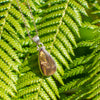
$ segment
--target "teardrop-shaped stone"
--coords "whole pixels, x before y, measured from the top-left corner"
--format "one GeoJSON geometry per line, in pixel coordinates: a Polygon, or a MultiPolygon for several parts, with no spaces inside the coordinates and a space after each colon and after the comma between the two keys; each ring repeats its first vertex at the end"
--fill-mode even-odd
{"type": "Polygon", "coordinates": [[[46,76],[49,76],[54,74],[56,70],[56,66],[55,62],[51,56],[45,49],[46,48],[41,47],[39,51],[39,57],[40,69],[42,73],[46,76]]]}

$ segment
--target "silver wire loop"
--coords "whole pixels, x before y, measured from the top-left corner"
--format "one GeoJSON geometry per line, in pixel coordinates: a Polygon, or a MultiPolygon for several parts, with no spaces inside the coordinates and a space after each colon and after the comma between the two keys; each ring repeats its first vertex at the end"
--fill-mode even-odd
{"type": "Polygon", "coordinates": [[[40,45],[44,48],[46,47],[42,44],[44,43],[39,42],[37,45],[37,50],[40,50],[39,44],[40,45]]]}
{"type": "Polygon", "coordinates": [[[40,49],[38,45],[37,44],[37,49],[39,52],[39,48],[40,49]]]}
{"type": "Polygon", "coordinates": [[[44,47],[43,43],[39,42],[39,45],[43,45],[41,46],[44,47]]]}

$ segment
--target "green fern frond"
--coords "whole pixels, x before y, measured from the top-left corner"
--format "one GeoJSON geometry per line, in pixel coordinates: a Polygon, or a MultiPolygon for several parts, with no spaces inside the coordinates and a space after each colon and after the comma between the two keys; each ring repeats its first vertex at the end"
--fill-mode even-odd
{"type": "Polygon", "coordinates": [[[87,98],[87,99],[91,99],[93,97],[98,94],[97,91],[99,91],[99,88],[98,89],[100,82],[95,83],[93,86],[87,86],[87,88],[92,87],[89,89],[89,91],[87,91],[82,89],[82,91],[80,92],[82,94],[75,99],[78,99],[78,100],[82,98],[87,98]],[[98,90],[96,91],[96,90],[98,90]],[[96,92],[95,92],[96,91],[96,92]]]}
{"type": "Polygon", "coordinates": [[[57,70],[63,77],[64,74],[64,70],[59,62],[56,61],[56,58],[53,57],[53,58],[56,62],[57,70]]]}
{"type": "Polygon", "coordinates": [[[16,82],[15,78],[9,67],[9,66],[6,65],[2,59],[0,59],[0,65],[1,63],[0,69],[6,74],[7,74],[9,78],[13,80],[15,82],[16,82]]]}
{"type": "Polygon", "coordinates": [[[100,74],[96,75],[96,76],[91,83],[92,84],[93,84],[98,81],[100,80],[100,74]]]}
{"type": "Polygon", "coordinates": [[[53,78],[51,77],[47,77],[49,78],[46,78],[47,83],[48,83],[57,96],[59,98],[60,97],[59,94],[56,84],[53,78]]]}
{"type": "Polygon", "coordinates": [[[98,0],[96,0],[98,1],[94,3],[96,4],[91,3],[91,9],[93,9],[91,13],[93,17],[96,16],[93,21],[92,24],[97,24],[95,25],[99,26],[100,20],[100,15],[99,17],[100,11],[100,4],[98,0]]]}
{"type": "Polygon", "coordinates": [[[31,78],[21,82],[21,83],[18,84],[17,89],[23,88],[24,87],[28,85],[38,83],[40,79],[35,77],[36,78],[31,78]]]}
{"type": "Polygon", "coordinates": [[[94,25],[93,25],[89,22],[84,22],[82,26],[85,28],[94,29],[98,28],[98,26],[94,25]]]}
{"type": "MultiPolygon", "coordinates": [[[[38,98],[40,94],[41,98],[42,98],[42,95],[47,95],[48,94],[52,99],[56,100],[56,98],[55,94],[57,94],[59,97],[59,94],[55,83],[53,79],[52,80],[52,76],[51,78],[46,78],[46,80],[44,80],[38,77],[34,76],[35,75],[31,72],[28,72],[28,74],[22,75],[20,79],[22,79],[18,81],[17,87],[18,91],[19,91],[17,97],[19,98],[17,99],[24,97],[22,96],[26,97],[28,93],[29,94],[30,93],[31,94],[33,92],[37,91],[38,93],[38,98]],[[46,94],[41,94],[42,92],[46,94]],[[43,88],[43,91],[40,90],[43,88]],[[46,81],[47,79],[47,83],[46,81]],[[43,92],[44,91],[46,92],[43,92]]],[[[46,98],[45,96],[44,98],[46,98]]]]}
{"type": "Polygon", "coordinates": [[[69,4],[73,7],[77,8],[80,12],[87,16],[87,14],[84,7],[80,5],[80,4],[73,0],[70,0],[69,4]]]}
{"type": "Polygon", "coordinates": [[[12,59],[1,49],[0,50],[1,53],[0,56],[8,65],[12,67],[12,69],[18,72],[19,72],[18,69],[18,67],[12,59]]]}
{"type": "Polygon", "coordinates": [[[10,26],[8,22],[7,21],[4,27],[6,31],[7,30],[11,36],[18,40],[19,40],[19,38],[14,29],[12,29],[14,28],[10,26]]]}
{"type": "MultiPolygon", "coordinates": [[[[12,6],[9,10],[9,13],[14,16],[19,20],[22,22],[23,22],[22,16],[21,13],[12,6]]],[[[30,26],[27,19],[23,16],[24,19],[26,24],[27,24],[28,27],[30,27],[30,26]]]]}
{"type": "MultiPolygon", "coordinates": [[[[73,59],[73,64],[70,64],[71,69],[70,70],[66,69],[65,74],[63,77],[68,81],[65,85],[60,87],[59,90],[60,93],[71,93],[71,96],[66,95],[66,97],[64,97],[64,100],[66,99],[67,100],[71,100],[78,99],[76,100],[87,99],[92,99],[96,97],[99,93],[100,89],[99,90],[100,81],[99,74],[100,70],[99,65],[100,67],[100,60],[99,62],[100,57],[99,52],[100,50],[98,49],[99,45],[98,44],[100,43],[99,40],[100,40],[98,37],[97,41],[99,42],[94,41],[96,42],[89,42],[91,41],[87,42],[92,45],[89,46],[92,47],[93,50],[91,54],[86,56],[84,56],[77,58],[74,60],[73,59]],[[77,76],[79,76],[75,79],[73,77],[77,76]],[[69,81],[69,78],[71,78],[71,81],[69,81]],[[83,88],[87,87],[86,88],[86,89],[83,88]],[[95,53],[93,52],[96,51],[95,53]],[[97,52],[96,50],[97,48],[97,52]],[[74,79],[74,81],[72,80],[74,79]],[[81,69],[82,68],[84,69],[81,69]],[[79,77],[81,78],[78,78],[79,77]]],[[[83,42],[84,43],[83,41],[79,43],[79,44],[83,42]]],[[[87,47],[87,45],[83,46],[86,47],[87,47]]],[[[83,47],[82,45],[81,47],[83,47]]]]}
{"type": "Polygon", "coordinates": [[[66,15],[63,20],[64,20],[65,24],[66,24],[71,28],[74,33],[75,31],[75,34],[79,37],[80,37],[78,27],[76,24],[77,23],[73,23],[75,22],[67,15],[66,15]]]}
{"type": "Polygon", "coordinates": [[[75,61],[74,59],[72,64],[70,64],[70,67],[72,68],[82,65],[82,67],[84,63],[85,64],[89,62],[94,56],[95,55],[86,55],[88,56],[83,56],[75,59],[75,61]]]}
{"type": "Polygon", "coordinates": [[[83,57],[76,58],[75,61],[74,59],[72,64],[70,64],[71,69],[72,68],[75,66],[78,66],[82,64],[82,63],[85,58],[85,56],[81,56],[83,57]]]}
{"type": "Polygon", "coordinates": [[[9,1],[1,1],[0,4],[1,4],[0,7],[0,13],[1,11],[0,19],[1,17],[0,21],[3,21],[1,22],[0,23],[2,23],[0,26],[1,26],[0,29],[0,38],[2,33],[3,33],[4,26],[6,21],[6,19],[8,15],[8,10],[10,9],[11,5],[9,1]],[[2,14],[3,14],[3,15],[2,16],[2,14]]]}
{"type": "Polygon", "coordinates": [[[11,100],[11,98],[6,94],[8,93],[4,93],[6,92],[1,88],[0,89],[0,99],[3,99],[8,100],[6,99],[11,100]]]}
{"type": "Polygon", "coordinates": [[[78,83],[79,79],[75,80],[74,80],[59,88],[59,92],[62,93],[66,92],[66,91],[71,89],[72,88],[78,83]]]}
{"type": "Polygon", "coordinates": [[[19,8],[20,5],[20,7],[22,12],[26,15],[27,15],[28,18],[31,18],[31,15],[29,9],[20,1],[19,0],[18,4],[16,0],[14,0],[11,2],[15,7],[19,8]],[[19,3],[19,7],[18,5],[19,3]]]}
{"type": "Polygon", "coordinates": [[[22,48],[19,42],[19,41],[14,40],[6,31],[3,32],[6,34],[2,34],[2,36],[4,39],[4,40],[8,41],[10,45],[11,45],[16,49],[19,51],[22,51],[22,48]]]}
{"type": "MultiPolygon", "coordinates": [[[[41,9],[39,9],[39,5],[40,7],[41,5],[40,1],[36,0],[37,1],[33,0],[35,1],[29,0],[29,2],[28,2],[30,6],[35,12],[40,13],[41,11],[41,9]]],[[[27,0],[24,0],[24,2],[27,2],[27,0]]],[[[43,2],[42,0],[41,2],[43,2]]]]}
{"type": "Polygon", "coordinates": [[[80,42],[77,44],[79,48],[80,47],[89,47],[93,45],[94,43],[94,41],[91,41],[87,40],[89,41],[84,41],[80,42]]]}
{"type": "Polygon", "coordinates": [[[81,27],[82,23],[82,20],[81,15],[77,9],[74,9],[74,10],[70,7],[67,8],[67,13],[77,22],[81,27]]]}
{"type": "MultiPolygon", "coordinates": [[[[4,4],[3,3],[5,4],[0,6],[0,11],[3,11],[8,9],[9,7],[9,2],[4,1],[6,2],[4,2],[0,1],[0,4],[4,4]]],[[[9,0],[9,1],[10,1],[11,0],[9,0]]]]}
{"type": "Polygon", "coordinates": [[[25,38],[23,30],[19,23],[9,14],[7,18],[7,21],[13,25],[21,36],[24,38],[25,38]]]}
{"type": "Polygon", "coordinates": [[[77,46],[76,43],[74,36],[70,30],[67,26],[63,24],[63,25],[60,26],[60,28],[64,35],[65,34],[66,35],[73,45],[77,46]]]}
{"type": "Polygon", "coordinates": [[[17,94],[18,99],[19,98],[27,94],[38,90],[39,86],[39,84],[35,84],[37,85],[30,85],[30,87],[27,87],[19,90],[17,94]]]}
{"type": "Polygon", "coordinates": [[[5,83],[9,85],[11,89],[12,88],[16,93],[16,90],[17,92],[16,87],[12,80],[7,77],[4,73],[0,71],[0,79],[2,79],[5,83]]]}
{"type": "Polygon", "coordinates": [[[54,94],[54,93],[50,88],[45,81],[46,80],[42,80],[41,85],[47,93],[51,98],[51,99],[56,100],[57,100],[55,95],[54,94]]]}
{"type": "MultiPolygon", "coordinates": [[[[0,6],[0,11],[4,11],[8,9],[9,7],[9,3],[7,3],[5,4],[0,6]]],[[[6,14],[5,13],[5,15],[6,15],[6,14]]]]}
{"type": "MultiPolygon", "coordinates": [[[[44,15],[44,17],[42,13],[41,15],[42,19],[37,23],[37,26],[40,38],[40,41],[43,42],[47,49],[53,57],[58,65],[57,72],[52,76],[57,80],[63,85],[64,85],[61,75],[62,76],[64,72],[62,65],[63,65],[69,69],[69,66],[68,61],[65,60],[67,59],[71,62],[72,62],[70,54],[74,55],[73,49],[72,47],[73,43],[77,48],[75,37],[75,36],[79,36],[79,32],[78,25],[81,25],[81,17],[78,11],[80,10],[76,10],[75,7],[73,8],[65,1],[53,1],[53,0],[46,1],[43,5],[41,9],[43,10],[44,15]],[[49,5],[50,3],[50,7],[47,7],[47,9],[44,9],[43,7],[49,5]],[[67,7],[68,9],[68,7],[72,9],[68,12],[67,7]],[[76,16],[78,16],[78,18],[76,17],[74,17],[74,12],[76,16]],[[68,17],[71,20],[68,20],[67,17],[68,17]],[[60,7],[57,6],[61,5],[60,6],[60,7]],[[62,37],[62,38],[60,37],[61,35],[62,37]],[[64,36],[64,40],[63,38],[64,36]],[[57,5],[54,5],[55,4],[57,5]],[[71,23],[73,24],[70,24],[71,23]],[[59,44],[61,45],[58,45],[59,44]]],[[[56,85],[52,84],[53,85],[51,86],[51,82],[46,79],[45,82],[40,82],[40,86],[42,83],[42,88],[39,88],[41,89],[36,91],[39,91],[39,98],[42,99],[46,100],[51,99],[51,98],[55,100],[56,98],[56,94],[59,98],[59,94],[57,91],[56,85]],[[41,91],[44,93],[43,95],[41,92],[41,91]],[[52,87],[53,86],[54,86],[54,90],[52,87]],[[44,85],[45,84],[47,85],[44,85]],[[45,86],[47,87],[44,87],[45,86]]],[[[23,48],[23,52],[32,54],[37,52],[36,48],[33,46],[32,47],[28,48],[26,46],[24,50],[23,48]]],[[[27,71],[31,70],[28,66],[24,68],[23,67],[21,72],[26,73],[27,73],[27,71]]],[[[31,46],[31,44],[29,44],[29,40],[26,40],[26,41],[22,43],[24,47],[25,46],[29,45],[31,46]]],[[[24,86],[24,88],[27,84],[22,85],[17,84],[20,86],[20,87],[19,92],[22,87],[21,86],[24,86]]],[[[29,79],[28,86],[30,86],[31,82],[29,79]]],[[[27,15],[24,11],[23,9],[22,12],[26,15],[27,15]]],[[[23,84],[24,82],[27,83],[27,82],[24,81],[20,83],[22,83],[23,84]]],[[[36,10],[33,8],[32,8],[32,9],[36,10]]],[[[21,98],[23,97],[22,95],[21,98]]],[[[34,29],[33,30],[34,32],[34,29]]]]}
{"type": "Polygon", "coordinates": [[[100,23],[100,19],[96,19],[96,20],[92,22],[92,24],[96,24],[100,23]]]}
{"type": "Polygon", "coordinates": [[[100,99],[100,95],[99,94],[92,99],[95,100],[100,99]]]}
{"type": "Polygon", "coordinates": [[[1,40],[0,42],[0,46],[7,52],[8,52],[9,55],[15,60],[20,63],[20,61],[17,55],[14,51],[5,41],[1,40]]]}
{"type": "MultiPolygon", "coordinates": [[[[30,97],[31,99],[32,95],[31,97],[27,95],[29,94],[33,94],[36,92],[31,90],[33,89],[34,91],[34,87],[31,86],[36,85],[37,87],[37,91],[36,89],[38,99],[40,97],[44,99],[48,99],[47,98],[55,100],[57,99],[58,96],[59,98],[59,93],[55,82],[53,78],[51,77],[49,77],[45,78],[47,77],[41,78],[43,77],[38,76],[31,71],[29,66],[25,66],[27,67],[25,68],[26,67],[20,68],[21,73],[22,71],[22,75],[20,75],[20,77],[17,83],[17,89],[19,92],[18,91],[18,95],[17,98],[20,99],[20,98],[25,99],[23,98],[27,96],[27,98],[30,97]],[[21,92],[20,92],[22,89],[23,93],[21,92]],[[42,94],[42,92],[45,93],[45,94],[42,94]],[[44,95],[44,97],[42,97],[43,95],[44,95]],[[46,96],[47,94],[47,97],[45,97],[46,96]],[[27,92],[24,92],[25,91],[27,92]]],[[[28,62],[26,59],[23,64],[24,64],[26,65],[30,63],[30,64],[33,62],[28,62]]],[[[37,66],[37,64],[34,64],[34,66],[37,66]]],[[[55,77],[57,77],[56,75],[55,77]]],[[[40,72],[39,73],[40,75],[40,72]]]]}
{"type": "MultiPolygon", "coordinates": [[[[100,45],[98,43],[97,46],[98,44],[97,48],[93,51],[93,54],[97,54],[98,51],[99,53],[100,49],[100,45]]],[[[93,48],[94,48],[95,45],[94,43],[94,46],[90,47],[93,48]]]]}
{"type": "Polygon", "coordinates": [[[60,84],[64,85],[64,83],[60,74],[56,71],[53,76],[60,84]]]}
{"type": "Polygon", "coordinates": [[[7,93],[13,97],[16,95],[14,94],[12,89],[2,81],[0,79],[0,87],[2,87],[7,93]]]}
{"type": "Polygon", "coordinates": [[[100,62],[97,62],[99,63],[95,65],[94,68],[93,68],[89,71],[91,72],[90,76],[92,77],[100,71],[99,66],[100,62]]]}
{"type": "MultiPolygon", "coordinates": [[[[80,27],[89,29],[93,29],[97,30],[98,25],[91,25],[89,21],[82,23],[82,20],[86,21],[85,16],[89,18],[88,14],[86,12],[85,8],[88,9],[88,4],[86,0],[29,0],[28,4],[26,0],[18,0],[18,2],[15,0],[0,0],[0,31],[1,35],[0,44],[0,64],[1,62],[0,69],[0,99],[11,100],[29,100],[33,99],[40,100],[60,100],[58,99],[67,100],[72,100],[91,99],[95,100],[99,98],[100,90],[98,87],[100,87],[100,74],[99,76],[100,70],[99,66],[100,64],[100,55],[99,50],[100,52],[100,47],[99,38],[94,37],[94,40],[81,41],[80,34],[80,27]],[[42,42],[46,48],[46,49],[54,59],[57,67],[57,71],[50,77],[42,76],[38,68],[38,61],[36,56],[34,55],[38,54],[36,44],[32,42],[28,36],[28,31],[27,33],[26,26],[32,37],[36,34],[32,19],[28,5],[29,4],[37,27],[40,39],[40,42],[42,42]],[[81,51],[80,48],[84,48],[89,51],[89,53],[81,51]],[[76,51],[81,54],[77,55],[76,51]],[[64,85],[61,88],[60,85],[64,85]],[[59,92],[58,90],[59,87],[59,92]]],[[[93,13],[98,13],[98,11],[93,13]]]]}
{"type": "Polygon", "coordinates": [[[62,52],[62,55],[66,57],[70,62],[72,62],[71,58],[68,52],[61,42],[57,39],[54,44],[57,49],[61,52],[62,52]]]}
{"type": "Polygon", "coordinates": [[[89,8],[88,3],[84,0],[77,0],[78,2],[86,8],[89,8]]]}
{"type": "MultiPolygon", "coordinates": [[[[57,1],[51,0],[47,0],[49,1],[46,1],[42,7],[43,7],[50,5],[51,6],[46,8],[48,9],[45,9],[43,8],[43,13],[47,15],[43,16],[41,17],[43,17],[40,21],[38,26],[39,34],[41,38],[42,39],[40,40],[44,40],[44,38],[41,37],[43,37],[45,36],[46,39],[47,36],[47,40],[49,43],[49,41],[53,41],[51,45],[52,45],[50,50],[50,53],[57,58],[58,58],[59,55],[59,61],[69,68],[67,63],[64,59],[64,58],[60,57],[63,55],[67,55],[64,57],[66,58],[72,62],[71,58],[68,52],[69,51],[70,49],[70,51],[74,56],[74,53],[72,49],[72,45],[73,43],[76,47],[76,44],[75,39],[73,33],[79,37],[79,34],[78,25],[76,24],[77,21],[80,25],[81,21],[81,17],[79,15],[78,21],[77,18],[73,16],[73,14],[78,15],[77,10],[75,13],[74,11],[75,7],[73,6],[74,8],[70,10],[68,10],[71,6],[72,4],[76,6],[78,9],[82,7],[78,3],[74,2],[74,3],[71,1],[67,1],[55,0],[57,1]],[[66,34],[66,37],[68,37],[64,43],[64,44],[67,43],[71,46],[68,46],[66,45],[68,49],[68,51],[66,49],[61,42],[63,38],[61,40],[60,35],[61,34],[62,36],[66,34]],[[76,22],[72,19],[72,16],[75,20],[76,18],[76,22]],[[70,44],[70,42],[68,43],[68,40],[72,42],[70,44]],[[57,55],[53,54],[56,52],[57,55]],[[62,44],[60,45],[58,47],[58,44],[62,44]],[[50,37],[52,36],[52,40],[51,39],[50,37]],[[60,51],[62,54],[59,53],[59,52],[60,51]],[[57,50],[57,49],[60,50],[58,51],[57,50]],[[53,37],[54,35],[54,39],[53,37]],[[49,36],[49,40],[48,38],[49,36]]],[[[86,5],[86,1],[84,1],[85,3],[86,5]]],[[[44,42],[46,42],[46,41],[42,41],[44,42]]]]}
{"type": "Polygon", "coordinates": [[[68,51],[69,52],[73,55],[74,55],[74,52],[71,44],[67,37],[63,34],[61,33],[59,33],[57,37],[60,42],[61,40],[61,42],[68,51]]]}
{"type": "Polygon", "coordinates": [[[16,89],[15,82],[16,84],[16,79],[12,71],[9,67],[10,66],[6,65],[4,61],[0,59],[0,65],[1,63],[0,68],[0,88],[1,86],[3,91],[4,90],[3,92],[2,90],[2,94],[0,89],[0,97],[3,97],[1,98],[6,99],[6,96],[9,100],[11,95],[11,97],[15,97],[15,93],[17,90],[16,89]],[[10,96],[8,96],[9,93],[10,96]]]}
{"type": "Polygon", "coordinates": [[[77,66],[77,67],[70,70],[66,72],[65,73],[63,77],[65,79],[69,77],[70,77],[80,74],[84,73],[84,66],[77,66]]]}
{"type": "Polygon", "coordinates": [[[58,49],[54,47],[51,53],[53,54],[51,55],[53,55],[57,58],[58,58],[59,61],[65,66],[69,69],[68,63],[61,53],[60,54],[60,50],[59,52],[58,49]]]}
{"type": "Polygon", "coordinates": [[[92,90],[89,91],[91,94],[89,94],[89,97],[88,95],[87,99],[92,98],[100,93],[99,90],[100,92],[99,86],[100,88],[100,81],[98,82],[97,82],[92,86],[92,90]],[[92,92],[93,93],[91,93],[91,92],[92,92]]]}
{"type": "Polygon", "coordinates": [[[33,94],[29,94],[25,96],[24,95],[24,99],[17,99],[20,100],[28,100],[32,99],[37,100],[38,98],[38,93],[36,92],[33,94]]]}
{"type": "Polygon", "coordinates": [[[47,94],[43,89],[44,88],[40,88],[39,95],[43,100],[50,100],[49,96],[47,94]]]}

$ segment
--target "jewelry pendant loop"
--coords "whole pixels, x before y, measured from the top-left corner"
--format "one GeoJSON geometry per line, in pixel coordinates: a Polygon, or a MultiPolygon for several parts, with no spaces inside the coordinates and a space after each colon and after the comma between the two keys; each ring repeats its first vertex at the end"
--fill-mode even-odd
{"type": "Polygon", "coordinates": [[[44,43],[41,43],[38,35],[34,36],[32,39],[37,45],[37,50],[41,49],[39,47],[39,45],[40,45],[45,48],[43,44],[44,43]]]}
{"type": "Polygon", "coordinates": [[[34,36],[32,39],[38,46],[40,41],[40,40],[38,35],[34,36]]]}

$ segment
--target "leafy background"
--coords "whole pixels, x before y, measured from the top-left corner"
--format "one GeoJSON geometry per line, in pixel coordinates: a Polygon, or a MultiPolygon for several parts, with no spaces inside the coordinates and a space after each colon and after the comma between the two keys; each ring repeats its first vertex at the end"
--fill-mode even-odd
{"type": "Polygon", "coordinates": [[[98,0],[40,0],[26,0],[0,0],[0,100],[99,100],[100,98],[100,26],[100,1],[98,0]],[[32,42],[28,36],[27,29],[28,29],[32,37],[36,34],[31,14],[29,9],[28,4],[30,5],[35,21],[37,29],[39,34],[40,40],[45,46],[47,50],[52,56],[56,62],[57,70],[53,76],[47,77],[43,76],[40,72],[38,65],[38,52],[36,46],[36,44],[32,42]],[[23,18],[21,13],[21,12],[23,13],[23,18]]]}

